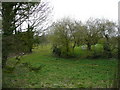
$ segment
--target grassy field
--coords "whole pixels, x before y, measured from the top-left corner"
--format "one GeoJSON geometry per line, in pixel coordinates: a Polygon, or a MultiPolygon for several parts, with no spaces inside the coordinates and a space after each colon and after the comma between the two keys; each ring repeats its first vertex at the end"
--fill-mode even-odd
{"type": "MultiPolygon", "coordinates": [[[[51,53],[50,47],[49,45],[47,46],[39,46],[39,47],[34,49],[32,54],[25,55],[21,58],[21,62],[18,64],[13,72],[8,72],[8,71],[4,69],[3,72],[3,87],[8,87],[8,88],[12,87],[13,88],[17,87],[28,88],[92,88],[90,87],[97,88],[101,88],[110,87],[112,84],[114,77],[114,73],[116,69],[117,65],[117,60],[113,59],[108,60],[104,59],[91,59],[73,58],[70,59],[66,58],[60,58],[54,57],[51,53]],[[40,67],[40,70],[38,71],[31,70],[23,64],[28,63],[30,66],[35,68],[40,67]]],[[[75,54],[79,54],[83,57],[86,52],[87,51],[81,52],[81,47],[80,49],[79,47],[75,49],[75,54]]],[[[9,67],[13,66],[15,63],[15,58],[10,58],[8,62],[7,63],[9,67]]]]}

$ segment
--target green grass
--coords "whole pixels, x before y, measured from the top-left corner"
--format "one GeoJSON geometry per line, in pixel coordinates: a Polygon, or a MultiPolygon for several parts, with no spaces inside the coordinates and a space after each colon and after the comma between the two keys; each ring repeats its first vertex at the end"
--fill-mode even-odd
{"type": "Polygon", "coordinates": [[[91,47],[92,50],[90,51],[87,50],[87,45],[81,45],[86,47],[86,49],[82,49],[81,46],[75,48],[74,53],[75,51],[75,56],[79,58],[87,58],[88,56],[92,56],[94,52],[102,55],[103,51],[103,46],[100,44],[96,44],[96,45],[91,47]]]}
{"type": "MultiPolygon", "coordinates": [[[[73,58],[69,59],[65,58],[61,58],[55,57],[51,54],[50,45],[45,45],[47,46],[39,46],[39,47],[34,49],[32,54],[29,54],[22,57],[20,64],[17,65],[15,69],[12,73],[9,73],[4,70],[3,71],[3,87],[13,88],[17,87],[28,88],[68,88],[88,88],[92,87],[97,88],[103,88],[107,87],[111,85],[114,78],[114,73],[117,66],[117,60],[113,59],[108,60],[104,59],[91,59],[73,58]],[[24,63],[26,62],[29,63],[33,67],[37,67],[41,66],[41,69],[37,72],[31,71],[23,65],[21,63],[24,63]]],[[[78,47],[75,49],[75,53],[82,56],[83,55],[88,51],[81,52],[81,48],[78,47]]],[[[15,62],[15,58],[10,58],[8,62],[8,66],[13,66],[15,62]]]]}

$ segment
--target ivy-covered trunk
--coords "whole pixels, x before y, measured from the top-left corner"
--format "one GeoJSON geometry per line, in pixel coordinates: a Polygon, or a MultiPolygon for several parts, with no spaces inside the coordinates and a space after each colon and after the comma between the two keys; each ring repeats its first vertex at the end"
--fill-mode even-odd
{"type": "Polygon", "coordinates": [[[3,30],[2,39],[2,67],[5,67],[9,53],[11,50],[11,43],[12,41],[10,39],[13,33],[11,22],[13,21],[14,17],[14,13],[12,12],[13,6],[15,3],[9,3],[11,2],[7,3],[9,2],[3,2],[2,5],[2,32],[3,30]]]}

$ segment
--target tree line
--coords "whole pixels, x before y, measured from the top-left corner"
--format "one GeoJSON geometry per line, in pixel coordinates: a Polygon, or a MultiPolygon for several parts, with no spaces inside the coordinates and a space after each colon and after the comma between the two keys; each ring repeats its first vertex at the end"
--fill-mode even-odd
{"type": "MultiPolygon", "coordinates": [[[[88,51],[92,51],[91,46],[95,46],[97,44],[101,44],[103,47],[103,51],[102,53],[103,57],[112,58],[113,56],[117,57],[118,45],[118,33],[117,24],[114,22],[106,19],[90,18],[84,23],[80,22],[82,21],[78,21],[68,18],[64,18],[54,23],[53,24],[51,28],[50,34],[49,35],[49,39],[52,44],[53,48],[53,53],[59,56],[69,56],[67,57],[74,55],[74,51],[75,47],[78,47],[82,45],[87,45],[87,49],[88,51]]],[[[95,53],[95,49],[93,55],[93,56],[97,56],[97,54],[101,54],[96,52],[95,53]]]]}

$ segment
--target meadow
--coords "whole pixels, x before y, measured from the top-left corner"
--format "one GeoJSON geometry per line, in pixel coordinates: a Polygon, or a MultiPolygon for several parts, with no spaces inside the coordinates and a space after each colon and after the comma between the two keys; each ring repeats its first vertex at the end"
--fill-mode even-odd
{"type": "MultiPolygon", "coordinates": [[[[87,50],[84,50],[80,47],[76,47],[74,52],[76,56],[80,56],[79,57],[73,58],[65,58],[55,57],[52,53],[50,45],[42,45],[38,47],[36,47],[33,49],[33,53],[22,56],[20,61],[15,68],[13,72],[11,72],[10,73],[9,68],[3,69],[3,79],[2,84],[3,82],[3,88],[47,88],[103,88],[112,87],[113,82],[117,65],[117,60],[113,58],[112,59],[108,59],[102,58],[96,59],[84,58],[87,52],[87,50]],[[39,67],[39,70],[36,70],[28,68],[30,65],[32,68],[36,68],[39,67]]],[[[9,59],[6,66],[11,67],[16,63],[15,57],[9,59]]],[[[101,50],[102,47],[98,45],[99,46],[95,49],[101,50]]]]}

